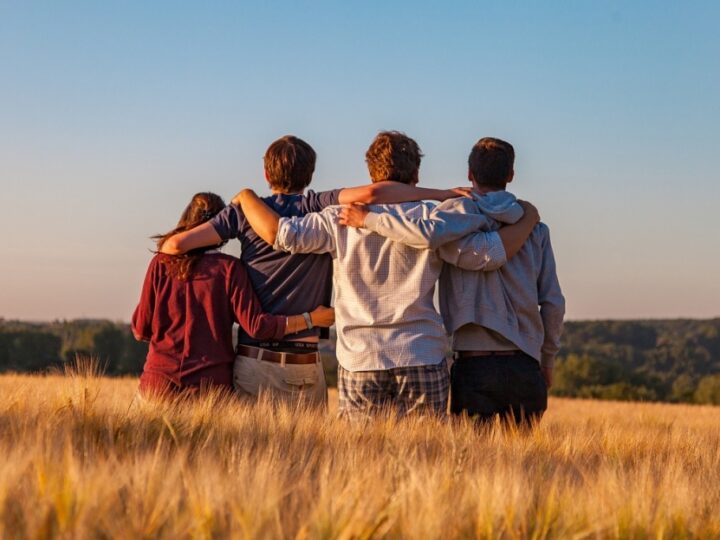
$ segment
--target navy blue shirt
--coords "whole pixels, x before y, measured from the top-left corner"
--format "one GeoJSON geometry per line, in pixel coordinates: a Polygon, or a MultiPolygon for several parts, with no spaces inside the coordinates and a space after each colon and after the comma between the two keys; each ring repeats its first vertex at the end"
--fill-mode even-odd
{"type": "MultiPolygon", "coordinates": [[[[240,208],[235,205],[229,205],[210,222],[222,240],[237,238],[241,243],[241,259],[245,263],[252,286],[265,311],[274,314],[292,315],[310,311],[319,305],[330,305],[332,290],[332,257],[327,254],[291,254],[275,250],[254,232],[240,208]]],[[[339,204],[339,189],[317,193],[309,190],[306,194],[276,194],[261,199],[281,217],[303,216],[308,213],[321,211],[328,206],[339,204]]],[[[259,343],[239,327],[238,342],[248,344],[259,343]]],[[[318,336],[327,337],[327,331],[322,332],[318,328],[296,334],[297,337],[318,336]]]]}

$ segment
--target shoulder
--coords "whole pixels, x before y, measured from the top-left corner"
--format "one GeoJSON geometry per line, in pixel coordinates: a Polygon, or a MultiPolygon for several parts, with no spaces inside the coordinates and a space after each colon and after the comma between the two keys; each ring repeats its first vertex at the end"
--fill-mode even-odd
{"type": "Polygon", "coordinates": [[[168,261],[173,259],[174,256],[166,254],[160,253],[156,253],[152,258],[149,263],[148,267],[148,271],[154,271],[168,261]]]}
{"type": "Polygon", "coordinates": [[[541,235],[545,237],[549,236],[550,233],[549,228],[547,224],[542,221],[535,225],[534,232],[536,232],[541,235]]]}
{"type": "Polygon", "coordinates": [[[210,260],[214,260],[223,264],[235,264],[240,262],[240,259],[232,255],[220,252],[216,252],[212,253],[207,253],[203,255],[210,260]]]}
{"type": "Polygon", "coordinates": [[[535,241],[541,245],[546,245],[550,238],[550,234],[549,227],[543,222],[538,222],[533,229],[531,236],[535,241]]]}
{"type": "Polygon", "coordinates": [[[481,212],[475,201],[469,197],[456,197],[458,198],[449,199],[442,202],[435,207],[435,211],[442,212],[451,212],[465,214],[477,214],[481,212]]]}
{"type": "Polygon", "coordinates": [[[245,219],[242,210],[238,205],[231,203],[224,208],[208,222],[215,230],[219,235],[225,239],[236,236],[242,227],[245,219]]]}
{"type": "Polygon", "coordinates": [[[204,253],[202,259],[206,267],[221,269],[233,270],[237,267],[242,265],[242,262],[237,258],[231,255],[219,252],[204,253]]]}
{"type": "Polygon", "coordinates": [[[437,207],[436,203],[427,201],[412,201],[408,202],[398,203],[376,204],[372,205],[368,207],[371,212],[378,213],[388,213],[396,216],[423,217],[428,215],[437,207]]]}

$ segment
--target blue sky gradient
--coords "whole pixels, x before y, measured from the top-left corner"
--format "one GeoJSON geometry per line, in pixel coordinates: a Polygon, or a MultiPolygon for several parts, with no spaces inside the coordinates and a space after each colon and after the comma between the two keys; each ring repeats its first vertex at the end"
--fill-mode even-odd
{"type": "Polygon", "coordinates": [[[536,203],[550,227],[570,318],[720,316],[719,148],[720,144],[720,5],[716,2],[605,2],[541,3],[429,2],[289,2],[266,4],[146,2],[4,2],[0,3],[0,173],[3,207],[0,224],[7,238],[0,262],[0,317],[42,319],[88,316],[128,320],[135,305],[151,246],[148,236],[171,228],[193,192],[210,189],[228,198],[245,185],[265,193],[261,157],[270,141],[293,132],[314,145],[319,157],[313,188],[318,190],[369,182],[363,153],[379,129],[401,129],[417,140],[426,155],[421,168],[421,185],[437,187],[466,184],[466,158],[473,143],[482,136],[495,135],[514,143],[518,157],[513,192],[536,203]]]}

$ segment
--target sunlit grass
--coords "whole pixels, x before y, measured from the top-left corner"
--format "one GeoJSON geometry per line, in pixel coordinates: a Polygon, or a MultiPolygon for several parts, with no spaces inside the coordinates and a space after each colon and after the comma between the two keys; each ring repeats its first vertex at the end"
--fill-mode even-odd
{"type": "Polygon", "coordinates": [[[90,369],[44,377],[7,375],[0,379],[0,538],[360,538],[383,537],[432,538],[631,538],[720,537],[720,409],[710,407],[580,401],[554,399],[539,429],[528,435],[493,429],[477,431],[470,423],[417,419],[401,421],[389,418],[366,425],[352,425],[312,410],[295,410],[263,403],[251,406],[215,395],[202,400],[155,403],[137,400],[135,379],[107,379],[90,369]]]}

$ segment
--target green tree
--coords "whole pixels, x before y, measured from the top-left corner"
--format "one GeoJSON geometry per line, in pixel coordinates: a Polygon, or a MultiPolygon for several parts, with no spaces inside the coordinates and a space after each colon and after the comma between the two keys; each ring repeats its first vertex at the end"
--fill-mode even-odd
{"type": "Polygon", "coordinates": [[[720,374],[706,376],[700,379],[695,395],[695,400],[697,403],[710,404],[720,404],[720,374]]]}

